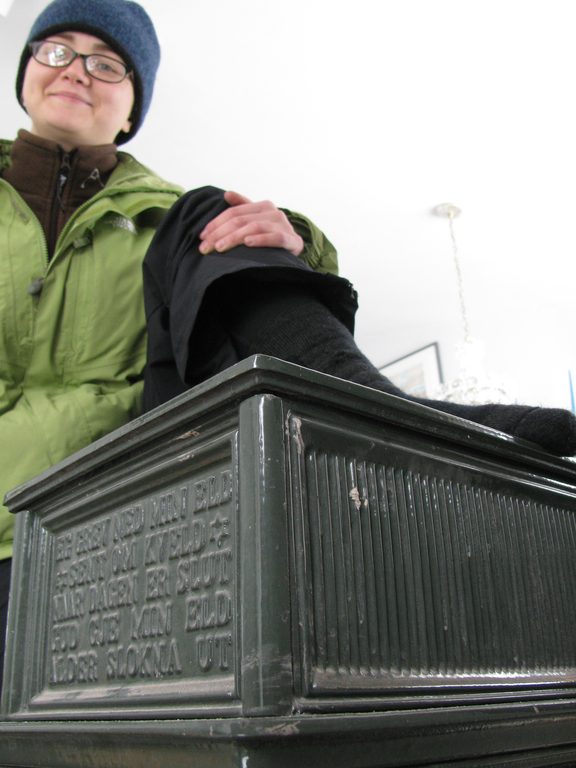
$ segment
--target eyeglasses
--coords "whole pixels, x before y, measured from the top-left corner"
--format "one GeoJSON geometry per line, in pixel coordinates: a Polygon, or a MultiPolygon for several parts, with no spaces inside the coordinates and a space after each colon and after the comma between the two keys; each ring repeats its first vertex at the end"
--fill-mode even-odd
{"type": "Polygon", "coordinates": [[[63,68],[68,66],[77,58],[82,59],[85,71],[89,76],[101,81],[111,83],[118,83],[125,79],[131,72],[123,62],[109,56],[98,54],[80,54],[67,45],[62,43],[47,40],[33,42],[29,44],[32,55],[37,62],[43,65],[55,68],[63,68]]]}

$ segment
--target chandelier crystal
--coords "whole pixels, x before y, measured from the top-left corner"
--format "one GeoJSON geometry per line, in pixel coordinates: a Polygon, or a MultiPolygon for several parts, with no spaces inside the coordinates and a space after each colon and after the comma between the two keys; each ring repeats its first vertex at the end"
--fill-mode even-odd
{"type": "Polygon", "coordinates": [[[458,207],[450,203],[443,203],[432,209],[435,215],[448,219],[452,248],[454,266],[456,274],[461,320],[463,333],[463,342],[456,347],[456,356],[458,363],[458,375],[452,380],[441,385],[434,395],[441,400],[465,404],[510,403],[515,402],[502,383],[494,379],[486,373],[484,362],[484,344],[470,335],[467,309],[465,300],[464,285],[457,242],[454,229],[454,219],[460,215],[461,211],[458,207]]]}

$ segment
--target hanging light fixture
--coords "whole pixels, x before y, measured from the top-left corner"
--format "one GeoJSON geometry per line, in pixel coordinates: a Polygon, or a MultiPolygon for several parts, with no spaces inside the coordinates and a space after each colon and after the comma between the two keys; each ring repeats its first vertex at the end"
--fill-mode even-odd
{"type": "Polygon", "coordinates": [[[472,337],[470,333],[463,279],[457,242],[454,227],[454,221],[461,213],[461,209],[451,203],[442,203],[434,208],[432,212],[437,216],[447,219],[452,246],[453,262],[456,274],[462,331],[462,341],[456,348],[456,355],[458,363],[458,373],[456,378],[441,385],[436,395],[440,399],[447,401],[471,404],[498,403],[507,403],[514,402],[501,383],[494,380],[486,374],[484,362],[484,348],[482,342],[472,337]]]}
{"type": "Polygon", "coordinates": [[[3,16],[7,16],[13,3],[13,0],[0,0],[0,15],[3,16]]]}

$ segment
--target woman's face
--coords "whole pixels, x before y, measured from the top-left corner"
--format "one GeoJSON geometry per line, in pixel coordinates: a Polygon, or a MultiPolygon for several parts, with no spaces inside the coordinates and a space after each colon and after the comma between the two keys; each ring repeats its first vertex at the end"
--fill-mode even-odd
{"type": "MultiPolygon", "coordinates": [[[[23,103],[32,121],[31,132],[40,137],[56,141],[68,151],[81,145],[99,145],[112,143],[120,131],[128,131],[130,127],[129,117],[133,106],[134,98],[132,79],[128,77],[119,83],[102,82],[89,76],[85,71],[83,61],[77,57],[68,67],[54,68],[38,63],[31,57],[26,68],[22,94],[23,103]]],[[[50,40],[64,43],[79,53],[86,54],[101,53],[121,60],[120,56],[99,38],[80,32],[62,32],[49,36],[50,40]]]]}

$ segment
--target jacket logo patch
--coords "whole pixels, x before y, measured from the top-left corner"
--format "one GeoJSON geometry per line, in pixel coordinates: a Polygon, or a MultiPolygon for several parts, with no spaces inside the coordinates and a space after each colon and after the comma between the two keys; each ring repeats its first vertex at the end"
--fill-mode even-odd
{"type": "Polygon", "coordinates": [[[107,218],[107,223],[116,228],[123,229],[133,234],[137,233],[136,227],[131,219],[125,217],[120,215],[112,215],[107,218]]]}

